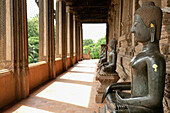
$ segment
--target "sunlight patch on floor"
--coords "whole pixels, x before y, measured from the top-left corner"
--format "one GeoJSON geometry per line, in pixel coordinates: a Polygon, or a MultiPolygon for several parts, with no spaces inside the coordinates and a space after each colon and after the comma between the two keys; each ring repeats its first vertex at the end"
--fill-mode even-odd
{"type": "Polygon", "coordinates": [[[23,105],[22,106],[17,109],[18,110],[11,112],[14,113],[53,113],[55,112],[51,112],[39,109],[36,108],[30,107],[23,105]]]}
{"type": "Polygon", "coordinates": [[[56,82],[55,82],[49,86],[45,89],[36,95],[36,96],[44,98],[53,100],[62,102],[71,104],[84,107],[88,107],[89,101],[90,101],[90,97],[91,89],[93,87],[86,85],[82,85],[70,83],[56,82]]]}
{"type": "Polygon", "coordinates": [[[89,82],[93,82],[94,74],[82,73],[73,73],[75,72],[71,73],[73,72],[69,72],[65,74],[61,77],[59,78],[62,79],[73,80],[80,81],[89,82]]]}
{"type": "Polygon", "coordinates": [[[69,71],[81,72],[88,73],[88,72],[93,73],[94,73],[95,69],[93,68],[86,68],[78,67],[75,67],[69,71]]]}
{"type": "Polygon", "coordinates": [[[97,64],[82,64],[80,63],[75,66],[87,67],[94,67],[95,69],[96,65],[97,64]]]}

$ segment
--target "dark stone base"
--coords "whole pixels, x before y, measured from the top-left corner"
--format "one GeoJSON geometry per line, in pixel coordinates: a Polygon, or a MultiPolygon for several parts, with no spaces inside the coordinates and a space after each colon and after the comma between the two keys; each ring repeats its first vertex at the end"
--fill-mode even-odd
{"type": "Polygon", "coordinates": [[[106,73],[101,70],[98,74],[97,72],[96,79],[97,80],[100,82],[100,85],[97,89],[97,94],[95,99],[96,101],[96,103],[101,103],[103,94],[104,94],[106,88],[111,84],[116,83],[119,79],[119,77],[117,73],[106,73]]]}

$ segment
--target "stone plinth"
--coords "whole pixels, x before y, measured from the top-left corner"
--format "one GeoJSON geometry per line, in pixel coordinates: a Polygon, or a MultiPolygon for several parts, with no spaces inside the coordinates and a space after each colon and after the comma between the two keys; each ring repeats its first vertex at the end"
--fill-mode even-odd
{"type": "Polygon", "coordinates": [[[117,73],[116,72],[114,73],[107,73],[102,71],[104,70],[100,70],[100,72],[98,72],[96,76],[96,81],[97,79],[100,83],[100,85],[97,90],[97,94],[95,100],[96,98],[96,103],[101,103],[103,94],[106,88],[111,84],[116,83],[119,79],[119,77],[117,73]]]}

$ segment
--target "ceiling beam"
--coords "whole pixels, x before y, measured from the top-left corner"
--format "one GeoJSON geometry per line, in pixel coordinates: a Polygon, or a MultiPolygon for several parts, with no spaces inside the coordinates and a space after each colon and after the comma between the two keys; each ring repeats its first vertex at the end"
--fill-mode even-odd
{"type": "Polygon", "coordinates": [[[86,5],[88,6],[81,5],[83,6],[70,6],[70,8],[77,9],[90,8],[109,8],[106,6],[95,6],[97,5],[91,6],[86,5]]]}
{"type": "Polygon", "coordinates": [[[81,20],[81,19],[79,20],[83,23],[107,23],[107,19],[85,19],[81,20]]]}

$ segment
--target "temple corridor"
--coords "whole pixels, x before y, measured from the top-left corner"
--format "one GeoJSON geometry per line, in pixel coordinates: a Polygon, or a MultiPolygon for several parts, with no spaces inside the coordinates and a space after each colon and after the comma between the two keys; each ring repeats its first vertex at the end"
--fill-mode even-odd
{"type": "MultiPolygon", "coordinates": [[[[117,110],[123,110],[135,113],[142,109],[140,113],[144,110],[155,113],[154,111],[158,112],[170,113],[170,0],[0,0],[0,112],[11,113],[44,113],[48,112],[57,113],[94,113],[94,111],[101,113],[104,110],[109,111],[107,113],[117,110]],[[92,41],[90,43],[84,44],[86,38],[83,34],[85,33],[84,24],[100,24],[105,23],[105,42],[99,40],[100,44],[92,41]],[[109,99],[104,109],[97,109],[101,106],[102,97],[106,89],[111,84],[107,97],[109,99]],[[131,90],[129,97],[124,99],[125,95],[122,96],[117,93],[111,94],[115,90],[131,90]],[[100,62],[89,59],[100,58],[100,62]],[[33,13],[28,12],[29,8],[33,13]],[[36,11],[35,15],[28,16],[34,13],[36,11]],[[101,57],[95,57],[96,54],[101,57]],[[115,102],[119,104],[114,105],[115,102]],[[101,53],[97,52],[98,49],[101,53]]],[[[94,34],[100,34],[98,29],[94,34]]]]}
{"type": "Polygon", "coordinates": [[[49,82],[44,85],[43,85],[35,91],[32,92],[29,97],[21,101],[15,105],[3,112],[6,113],[12,113],[10,112],[17,113],[91,113],[95,110],[96,110],[97,106],[95,102],[95,97],[97,84],[98,84],[95,80],[95,71],[98,60],[82,60],[84,61],[80,61],[73,67],[72,67],[67,71],[58,76],[56,79],[49,82]]]}

